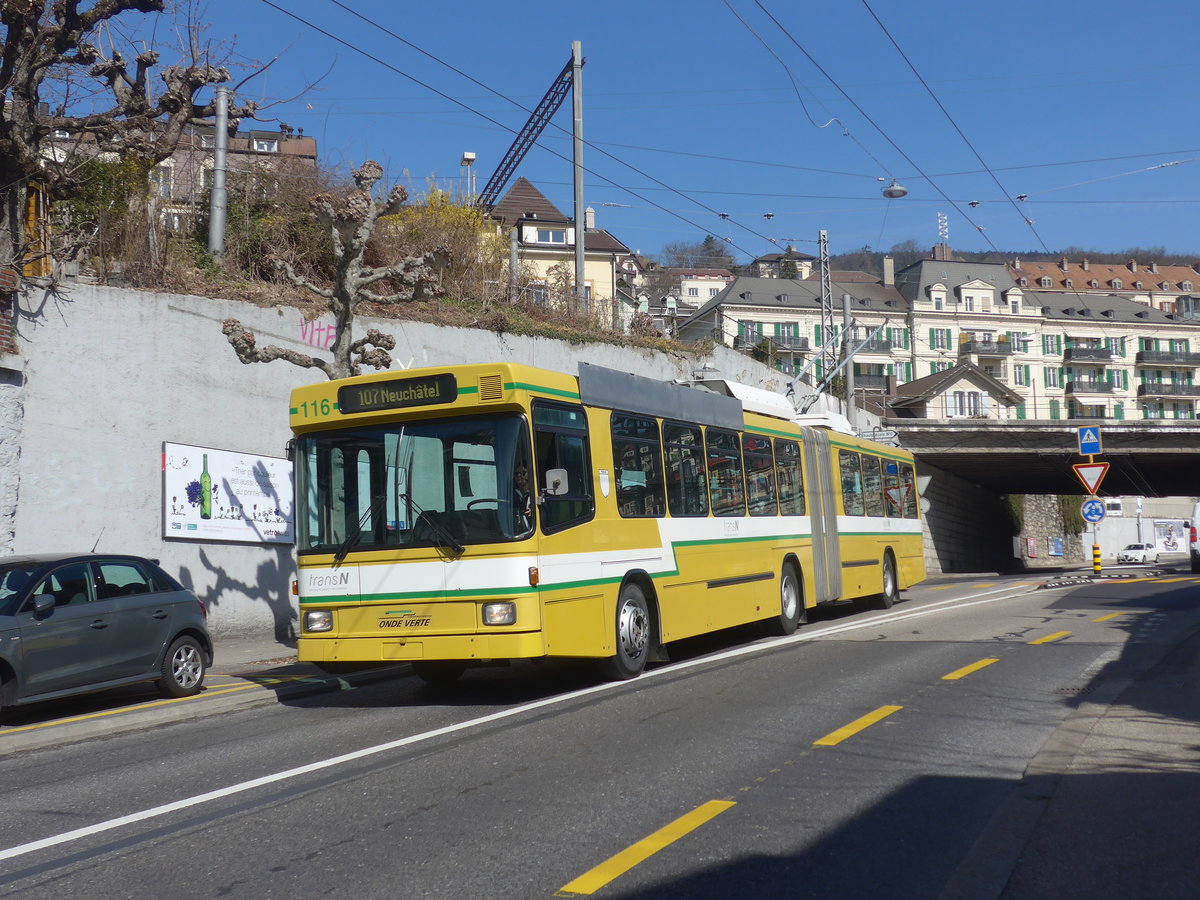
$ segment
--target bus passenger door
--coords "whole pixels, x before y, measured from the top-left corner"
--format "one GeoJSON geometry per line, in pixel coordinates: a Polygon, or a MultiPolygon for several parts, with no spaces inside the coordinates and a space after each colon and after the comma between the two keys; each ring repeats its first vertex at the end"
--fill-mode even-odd
{"type": "Polygon", "coordinates": [[[832,455],[828,435],[819,429],[807,427],[803,429],[803,450],[806,473],[805,483],[808,494],[808,507],[812,531],[813,565],[813,580],[817,603],[838,600],[841,595],[841,563],[836,502],[833,480],[832,455]]]}

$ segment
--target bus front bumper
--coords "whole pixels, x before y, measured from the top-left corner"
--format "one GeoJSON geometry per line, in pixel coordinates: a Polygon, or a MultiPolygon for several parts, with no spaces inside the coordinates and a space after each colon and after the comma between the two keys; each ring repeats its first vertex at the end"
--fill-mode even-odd
{"type": "Polygon", "coordinates": [[[303,636],[298,640],[298,659],[303,662],[323,663],[344,662],[399,662],[417,660],[480,660],[534,658],[546,656],[545,638],[541,632],[461,635],[423,635],[409,639],[356,637],[350,638],[303,636]]]}

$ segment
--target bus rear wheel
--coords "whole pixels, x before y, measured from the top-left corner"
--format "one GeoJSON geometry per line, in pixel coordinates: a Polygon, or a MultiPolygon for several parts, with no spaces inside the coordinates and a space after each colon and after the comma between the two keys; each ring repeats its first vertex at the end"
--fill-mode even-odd
{"type": "Polygon", "coordinates": [[[467,665],[462,661],[444,660],[424,660],[411,663],[414,672],[418,677],[429,685],[440,686],[448,685],[457,681],[465,671],[467,665]]]}
{"type": "Polygon", "coordinates": [[[615,623],[615,635],[616,653],[601,663],[602,673],[611,680],[627,680],[635,677],[643,671],[649,654],[651,639],[651,616],[644,592],[639,585],[631,582],[623,586],[618,598],[615,623]]]}
{"type": "Polygon", "coordinates": [[[877,609],[890,609],[898,599],[898,584],[895,561],[890,551],[885,553],[883,562],[882,583],[883,591],[875,596],[873,606],[877,609]]]}
{"type": "Polygon", "coordinates": [[[807,621],[807,611],[804,605],[799,576],[794,566],[790,563],[785,563],[781,572],[780,585],[780,611],[777,616],[767,621],[767,632],[773,636],[786,636],[794,633],[799,625],[807,621]]]}

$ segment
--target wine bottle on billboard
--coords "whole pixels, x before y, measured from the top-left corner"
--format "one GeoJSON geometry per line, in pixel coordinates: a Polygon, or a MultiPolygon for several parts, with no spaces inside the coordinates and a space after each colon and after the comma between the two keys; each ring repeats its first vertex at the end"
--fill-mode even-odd
{"type": "Polygon", "coordinates": [[[207,454],[203,454],[203,469],[200,481],[201,490],[200,501],[200,517],[203,519],[211,519],[212,515],[212,481],[207,466],[207,454]]]}

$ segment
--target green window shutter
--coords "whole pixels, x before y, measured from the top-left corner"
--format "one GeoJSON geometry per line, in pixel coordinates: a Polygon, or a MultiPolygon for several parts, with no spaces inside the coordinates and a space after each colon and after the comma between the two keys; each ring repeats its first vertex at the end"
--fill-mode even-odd
{"type": "MultiPolygon", "coordinates": [[[[905,378],[905,382],[913,381],[913,363],[910,361],[904,363],[905,378]]],[[[906,333],[906,347],[907,345],[907,331],[906,333]]]]}
{"type": "Polygon", "coordinates": [[[1057,421],[1060,417],[1060,405],[1058,399],[1051,399],[1049,402],[1049,406],[1050,418],[1057,421]]]}
{"type": "Polygon", "coordinates": [[[1124,420],[1124,410],[1122,402],[1119,401],[1114,404],[1113,412],[1115,420],[1124,420]]]}
{"type": "Polygon", "coordinates": [[[815,343],[819,346],[823,344],[822,327],[820,323],[814,324],[815,343]]]}
{"type": "Polygon", "coordinates": [[[781,329],[781,323],[775,322],[773,328],[773,333],[776,338],[780,337],[781,329]]]}
{"type": "Polygon", "coordinates": [[[1016,406],[1017,418],[1020,419],[1027,419],[1026,407],[1025,403],[1021,403],[1016,406]]]}

